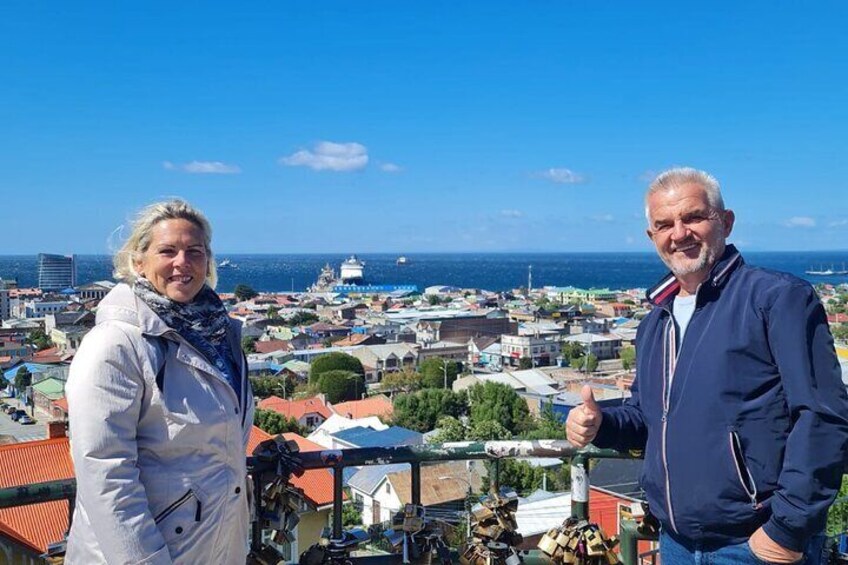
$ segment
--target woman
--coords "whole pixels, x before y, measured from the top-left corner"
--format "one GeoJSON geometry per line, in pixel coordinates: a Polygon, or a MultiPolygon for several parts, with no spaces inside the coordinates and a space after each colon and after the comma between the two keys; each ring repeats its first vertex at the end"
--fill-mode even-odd
{"type": "Polygon", "coordinates": [[[134,224],[131,236],[114,258],[115,276],[121,282],[99,303],[96,327],[86,336],[72,364],[66,390],[70,412],[71,443],[78,491],[65,561],[71,565],[112,564],[245,564],[249,525],[245,451],[253,416],[253,402],[240,343],[240,327],[229,316],[214,290],[217,275],[210,245],[211,229],[205,216],[185,202],[175,200],[155,204],[143,210],[134,224]]]}

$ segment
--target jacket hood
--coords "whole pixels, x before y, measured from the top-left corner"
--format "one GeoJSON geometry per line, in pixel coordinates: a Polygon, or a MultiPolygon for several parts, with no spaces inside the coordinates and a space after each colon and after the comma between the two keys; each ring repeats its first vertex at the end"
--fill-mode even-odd
{"type": "MultiPolygon", "coordinates": [[[[702,284],[717,288],[721,288],[735,268],[744,262],[740,253],[733,244],[728,244],[725,248],[723,255],[713,266],[708,277],[702,284]]],[[[680,288],[680,284],[674,274],[670,272],[654,286],[647,291],[646,296],[653,306],[665,306],[677,294],[680,288]]]]}
{"type": "Polygon", "coordinates": [[[99,324],[109,321],[120,321],[140,328],[142,333],[150,335],[161,335],[171,330],[168,325],[135,295],[131,287],[125,283],[119,283],[105,296],[98,306],[95,323],[99,324]]]}

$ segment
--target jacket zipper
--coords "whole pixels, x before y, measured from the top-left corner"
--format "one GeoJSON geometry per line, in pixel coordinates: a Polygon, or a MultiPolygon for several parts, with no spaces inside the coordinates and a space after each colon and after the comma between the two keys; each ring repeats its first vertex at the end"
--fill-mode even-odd
{"type": "Polygon", "coordinates": [[[154,521],[155,523],[159,523],[192,498],[196,500],[195,522],[199,522],[201,518],[201,510],[202,506],[200,501],[192,490],[190,488],[187,492],[155,516],[154,521]]]}
{"type": "Polygon", "coordinates": [[[730,432],[729,437],[731,453],[740,483],[743,489],[750,499],[752,507],[755,511],[760,509],[761,505],[757,500],[758,493],[753,476],[745,461],[740,439],[736,432],[730,432]],[[743,474],[743,468],[747,477],[747,482],[743,474]]]}
{"type": "Polygon", "coordinates": [[[667,439],[668,417],[672,381],[671,377],[676,367],[677,354],[676,350],[676,323],[671,312],[667,310],[670,315],[666,325],[664,340],[663,363],[664,370],[663,387],[662,435],[662,459],[665,477],[666,500],[670,523],[675,533],[679,533],[675,521],[672,505],[667,453],[667,439]]]}

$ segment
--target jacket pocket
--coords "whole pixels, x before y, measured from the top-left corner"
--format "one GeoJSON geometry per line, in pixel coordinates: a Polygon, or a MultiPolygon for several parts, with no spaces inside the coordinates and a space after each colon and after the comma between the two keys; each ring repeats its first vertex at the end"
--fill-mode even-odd
{"type": "Polygon", "coordinates": [[[156,514],[154,520],[168,545],[170,546],[189,536],[202,520],[203,506],[202,502],[193,489],[189,489],[188,491],[156,514]]]}
{"type": "Polygon", "coordinates": [[[735,466],[738,480],[743,490],[748,497],[754,510],[759,510],[761,506],[757,499],[758,493],[756,483],[752,474],[746,462],[742,444],[738,434],[735,430],[730,430],[728,434],[731,457],[735,466]]]}

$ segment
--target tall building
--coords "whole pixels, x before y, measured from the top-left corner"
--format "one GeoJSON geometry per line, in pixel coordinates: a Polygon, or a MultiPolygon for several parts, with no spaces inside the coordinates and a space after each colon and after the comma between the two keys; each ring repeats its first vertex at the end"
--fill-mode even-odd
{"type": "Polygon", "coordinates": [[[0,322],[7,319],[11,318],[11,312],[9,292],[2,284],[2,281],[0,281],[0,322]]]}
{"type": "Polygon", "coordinates": [[[67,256],[41,253],[38,257],[39,271],[39,288],[44,291],[55,291],[76,286],[76,262],[74,254],[67,256]]]}

